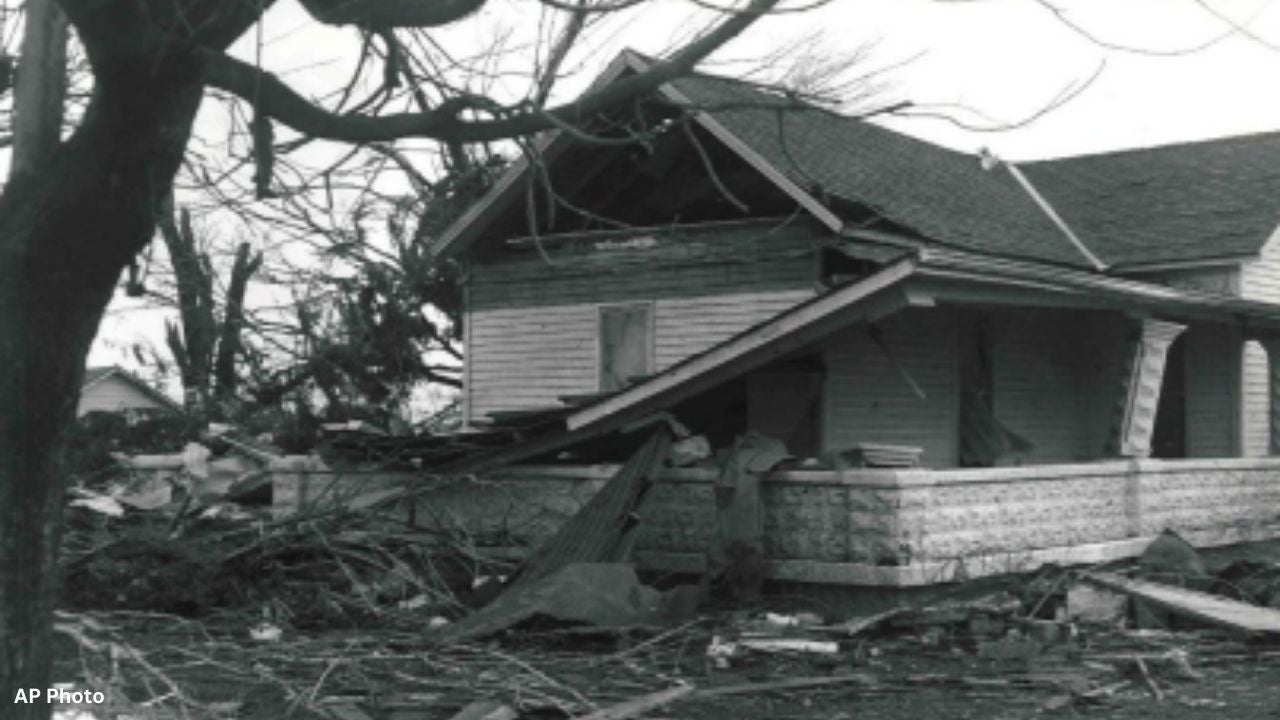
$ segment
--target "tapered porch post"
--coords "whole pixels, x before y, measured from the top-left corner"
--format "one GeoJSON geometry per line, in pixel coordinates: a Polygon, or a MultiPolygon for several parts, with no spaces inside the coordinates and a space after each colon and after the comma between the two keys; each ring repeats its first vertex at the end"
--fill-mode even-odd
{"type": "MultiPolygon", "coordinates": [[[[1126,349],[1126,369],[1122,376],[1121,400],[1108,441],[1108,454],[1130,457],[1148,457],[1152,450],[1151,446],[1169,347],[1176,338],[1186,329],[1186,325],[1147,318],[1137,320],[1136,334],[1126,349]]],[[[1273,444],[1275,439],[1273,423],[1273,444]]]]}
{"type": "Polygon", "coordinates": [[[1280,337],[1274,336],[1258,336],[1253,338],[1257,340],[1265,350],[1268,358],[1268,391],[1270,396],[1269,427],[1269,455],[1280,455],[1280,337]]]}

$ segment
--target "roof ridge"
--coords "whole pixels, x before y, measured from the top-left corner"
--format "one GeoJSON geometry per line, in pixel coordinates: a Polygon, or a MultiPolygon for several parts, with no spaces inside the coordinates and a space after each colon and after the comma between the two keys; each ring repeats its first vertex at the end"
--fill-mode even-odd
{"type": "Polygon", "coordinates": [[[1081,160],[1086,161],[1098,159],[1161,153],[1180,149],[1197,148],[1206,148],[1211,146],[1250,142],[1265,138],[1272,139],[1280,139],[1280,129],[1178,141],[1159,142],[1155,144],[1098,151],[1033,160],[1026,160],[1018,163],[1023,166],[1044,166],[1081,160]]]}
{"type": "MultiPolygon", "coordinates": [[[[850,114],[810,102],[801,95],[791,98],[807,107],[803,108],[789,108],[789,110],[812,111],[826,115],[836,120],[867,128],[939,151],[963,158],[971,158],[975,164],[979,162],[979,153],[960,150],[909,134],[898,129],[874,122],[869,118],[854,114],[850,114]]],[[[696,71],[670,81],[674,83],[695,79],[713,81],[741,87],[754,92],[766,92],[772,90],[785,94],[786,90],[782,86],[719,75],[700,71],[696,71]]],[[[713,115],[717,112],[710,110],[713,115]]]]}

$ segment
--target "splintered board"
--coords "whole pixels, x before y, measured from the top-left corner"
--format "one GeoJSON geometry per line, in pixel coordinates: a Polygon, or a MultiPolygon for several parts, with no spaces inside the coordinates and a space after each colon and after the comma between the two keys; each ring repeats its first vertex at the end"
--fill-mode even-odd
{"type": "Polygon", "coordinates": [[[1152,603],[1176,614],[1198,619],[1207,623],[1250,634],[1280,635],[1280,610],[1257,606],[1197,591],[1146,581],[1131,579],[1109,573],[1092,572],[1081,574],[1084,579],[1112,590],[1118,591],[1152,603]]]}

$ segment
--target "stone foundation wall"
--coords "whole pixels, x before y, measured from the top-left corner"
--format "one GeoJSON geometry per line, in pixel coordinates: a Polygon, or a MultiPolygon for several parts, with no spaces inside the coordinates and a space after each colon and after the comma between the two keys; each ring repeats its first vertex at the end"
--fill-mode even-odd
{"type": "MultiPolygon", "coordinates": [[[[1110,461],[1087,464],[941,471],[907,470],[786,471],[772,474],[762,485],[766,552],[773,577],[786,580],[876,585],[920,585],[1004,572],[1028,570],[1045,562],[1097,562],[1138,553],[1156,535],[1169,528],[1204,546],[1274,537],[1280,532],[1280,457],[1247,459],[1110,461]]],[[[281,514],[310,504],[339,501],[358,506],[380,501],[396,488],[414,487],[415,500],[394,506],[395,521],[425,529],[462,531],[482,546],[528,549],[550,535],[610,478],[615,466],[514,468],[478,478],[445,481],[402,475],[367,475],[320,471],[292,458],[295,467],[277,467],[276,504],[281,514]]],[[[669,570],[699,571],[712,532],[714,470],[669,470],[641,507],[642,529],[636,544],[640,562],[669,570]]]]}

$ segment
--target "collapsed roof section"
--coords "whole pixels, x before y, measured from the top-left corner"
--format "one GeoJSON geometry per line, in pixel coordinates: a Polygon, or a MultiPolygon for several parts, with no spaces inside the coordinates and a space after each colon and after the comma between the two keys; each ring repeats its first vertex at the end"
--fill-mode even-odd
{"type": "MultiPolygon", "coordinates": [[[[672,81],[658,90],[662,103],[691,112],[698,129],[835,232],[851,227],[885,229],[911,236],[927,245],[950,247],[991,256],[1033,260],[1071,267],[1091,266],[1050,217],[1004,167],[984,168],[979,158],[914,139],[859,118],[843,116],[754,84],[708,75],[697,75],[672,81]]],[[[1024,174],[1085,245],[1116,271],[1166,263],[1209,262],[1256,257],[1275,229],[1280,211],[1280,132],[1226,139],[1023,164],[1024,174]]],[[[498,182],[489,195],[451,226],[430,248],[437,257],[457,256],[476,240],[502,233],[491,232],[502,218],[522,217],[532,169],[526,157],[498,182]]],[[[538,174],[544,176],[572,146],[589,141],[561,129],[538,141],[538,174]]],[[[598,87],[647,68],[649,60],[625,51],[596,82],[598,87]]]]}

